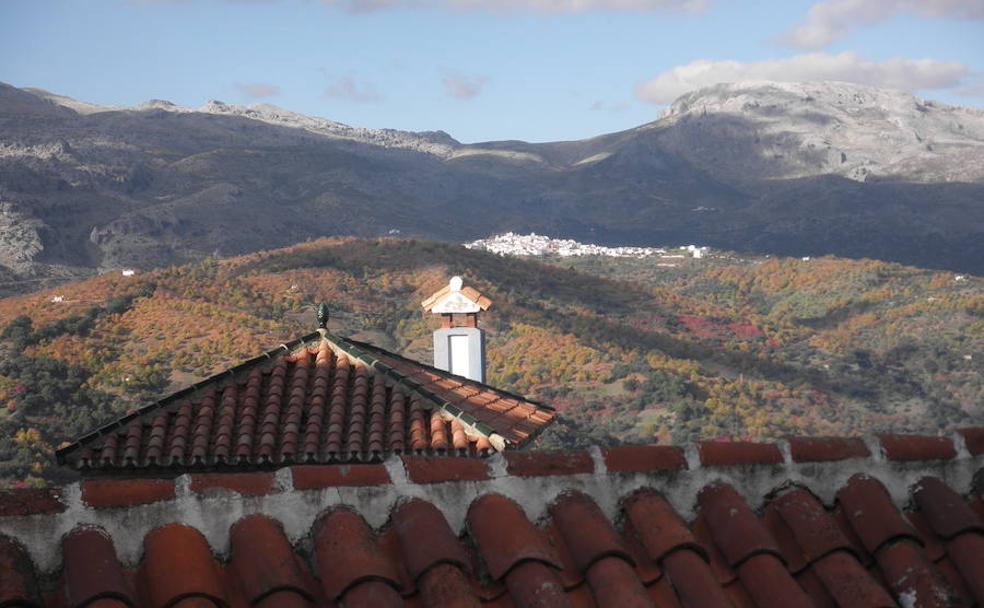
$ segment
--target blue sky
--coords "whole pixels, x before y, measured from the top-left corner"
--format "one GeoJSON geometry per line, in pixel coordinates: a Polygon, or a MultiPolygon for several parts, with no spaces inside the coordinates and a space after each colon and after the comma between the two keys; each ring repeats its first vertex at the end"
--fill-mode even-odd
{"type": "Polygon", "coordinates": [[[791,80],[838,79],[911,90],[923,97],[984,108],[984,0],[789,0],[776,2],[723,0],[0,0],[0,81],[22,87],[37,87],[95,103],[126,106],[157,97],[195,108],[211,98],[239,104],[268,103],[357,126],[446,131],[463,142],[505,139],[539,141],[576,139],[627,128],[656,119],[662,107],[683,91],[714,82],[747,78],[791,80]]]}

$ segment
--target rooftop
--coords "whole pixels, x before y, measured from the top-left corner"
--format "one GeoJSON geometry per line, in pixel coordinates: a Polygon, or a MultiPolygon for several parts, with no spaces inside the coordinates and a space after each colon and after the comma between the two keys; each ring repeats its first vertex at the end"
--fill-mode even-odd
{"type": "Polygon", "coordinates": [[[941,436],[886,435],[862,438],[792,438],[774,443],[704,442],[686,446],[624,446],[560,452],[503,452],[482,460],[393,453],[380,463],[301,465],[244,473],[187,472],[176,477],[92,478],[58,489],[0,492],[0,606],[69,607],[200,607],[573,606],[790,607],[976,606],[984,600],[984,426],[941,436]]]}
{"type": "Polygon", "coordinates": [[[332,335],[323,330],[309,334],[144,407],[86,435],[56,452],[59,462],[85,472],[170,471],[274,468],[297,463],[379,462],[390,454],[484,456],[497,450],[524,447],[555,418],[553,409],[515,394],[457,376],[370,345],[332,335]]]}

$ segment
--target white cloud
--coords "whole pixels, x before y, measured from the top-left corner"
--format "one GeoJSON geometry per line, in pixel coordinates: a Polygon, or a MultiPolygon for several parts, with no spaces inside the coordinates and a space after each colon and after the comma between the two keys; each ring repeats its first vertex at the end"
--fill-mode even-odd
{"type": "Polygon", "coordinates": [[[465,11],[472,10],[497,12],[516,10],[559,13],[572,13],[592,11],[653,11],[660,10],[683,11],[699,11],[705,8],[710,0],[322,0],[326,5],[339,6],[352,12],[366,12],[394,8],[429,8],[459,10],[465,11]]]}
{"type": "Polygon", "coordinates": [[[446,75],[442,80],[447,95],[459,99],[471,99],[479,95],[487,82],[487,77],[468,77],[459,73],[453,72],[446,75]]]}
{"type": "Polygon", "coordinates": [[[822,48],[843,38],[854,28],[872,25],[889,19],[900,13],[912,13],[926,17],[940,18],[945,17],[960,19],[984,19],[984,1],[980,0],[825,0],[812,6],[808,12],[805,21],[780,38],[785,43],[795,47],[813,50],[822,48]]]}
{"type": "Polygon", "coordinates": [[[588,110],[596,112],[605,112],[618,113],[626,111],[629,107],[628,104],[620,102],[618,103],[609,103],[602,100],[597,100],[590,104],[588,110]]]}
{"type": "Polygon", "coordinates": [[[328,85],[325,91],[325,95],[329,97],[344,99],[359,102],[376,102],[382,100],[382,96],[374,85],[369,82],[361,82],[351,75],[345,75],[336,79],[328,85]]]}
{"type": "Polygon", "coordinates": [[[897,58],[881,62],[866,61],[850,51],[837,54],[811,53],[780,59],[746,63],[731,61],[698,60],[658,74],[655,78],[637,85],[635,92],[638,99],[655,104],[667,104],[682,94],[702,87],[724,82],[747,80],[799,81],[842,81],[871,86],[911,91],[949,89],[958,87],[971,71],[960,63],[949,63],[928,59],[916,60],[897,58]]]}
{"type": "Polygon", "coordinates": [[[252,99],[258,99],[276,96],[280,94],[280,88],[275,85],[267,83],[238,83],[234,86],[244,95],[252,99]]]}

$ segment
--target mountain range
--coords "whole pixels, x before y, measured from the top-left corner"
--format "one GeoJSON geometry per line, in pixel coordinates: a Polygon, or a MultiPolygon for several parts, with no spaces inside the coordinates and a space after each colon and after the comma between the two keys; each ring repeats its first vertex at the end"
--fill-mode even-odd
{"type": "Polygon", "coordinates": [[[214,256],[227,257],[331,235],[374,236],[397,233],[447,241],[469,240],[502,231],[535,232],[611,245],[670,245],[692,243],[748,252],[804,256],[830,254],[881,259],[984,275],[984,111],[920,100],[908,94],[841,83],[742,82],[712,86],[680,97],[653,123],[587,140],[547,143],[511,141],[463,144],[441,131],[417,133],[356,128],[267,105],[245,107],[212,101],[195,110],[156,100],[128,108],[101,107],[43,91],[0,84],[0,278],[6,294],[35,287],[38,279],[83,276],[98,270],[155,267],[214,256]]]}

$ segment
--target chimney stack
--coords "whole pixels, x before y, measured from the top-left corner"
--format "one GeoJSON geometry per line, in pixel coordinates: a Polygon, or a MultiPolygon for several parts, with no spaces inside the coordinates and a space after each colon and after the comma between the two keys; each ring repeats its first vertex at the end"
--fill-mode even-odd
{"type": "Polygon", "coordinates": [[[434,332],[434,367],[479,382],[485,383],[485,350],[484,333],[478,326],[478,315],[489,308],[493,302],[473,288],[464,286],[460,276],[451,277],[448,285],[424,301],[421,306],[429,313],[441,315],[442,326],[434,332]]]}

